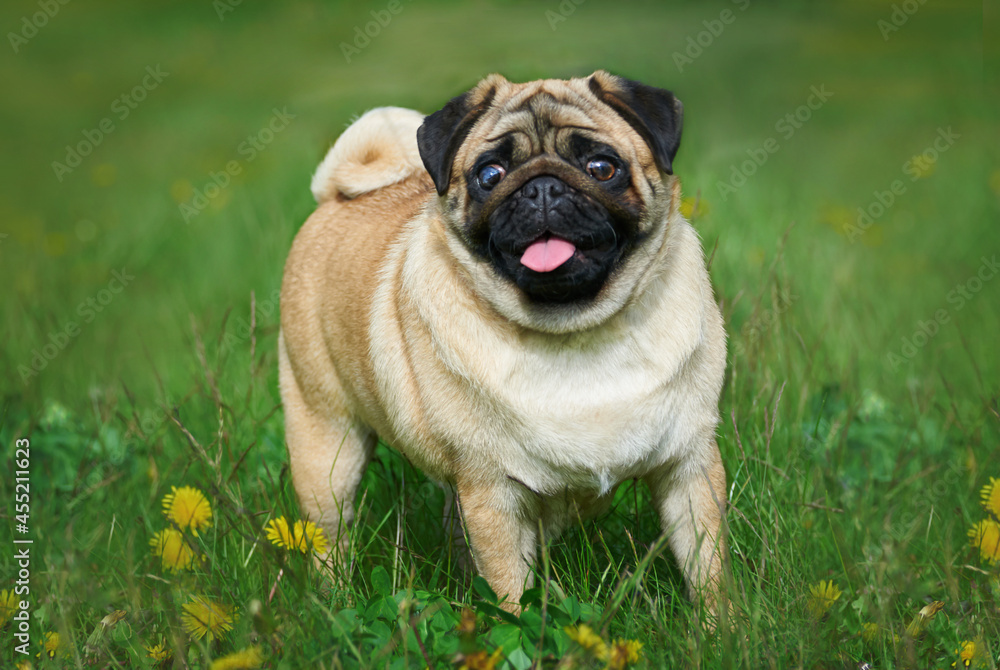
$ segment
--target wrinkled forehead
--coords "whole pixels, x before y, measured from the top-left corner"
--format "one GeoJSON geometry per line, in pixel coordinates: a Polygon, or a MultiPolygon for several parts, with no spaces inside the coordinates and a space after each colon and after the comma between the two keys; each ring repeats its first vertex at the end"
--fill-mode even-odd
{"type": "Polygon", "coordinates": [[[569,141],[575,135],[613,146],[627,159],[640,162],[641,166],[654,165],[650,151],[636,153],[636,146],[645,146],[638,134],[610,107],[596,98],[586,85],[576,86],[577,81],[544,80],[513,85],[507,95],[494,101],[492,107],[479,121],[471,134],[477,142],[466,142],[465,148],[481,152],[504,142],[512,142],[515,160],[525,160],[529,157],[545,153],[565,155],[569,141]]]}
{"type": "Polygon", "coordinates": [[[489,115],[494,121],[492,129],[492,135],[523,132],[542,140],[557,129],[574,127],[597,132],[599,121],[595,116],[600,104],[593,96],[578,92],[564,85],[556,86],[544,81],[524,84],[520,91],[497,106],[495,113],[489,115]]]}

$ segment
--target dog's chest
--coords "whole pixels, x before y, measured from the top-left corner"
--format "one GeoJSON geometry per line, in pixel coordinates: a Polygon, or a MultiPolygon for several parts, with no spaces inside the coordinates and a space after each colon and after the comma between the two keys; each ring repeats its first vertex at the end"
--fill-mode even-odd
{"type": "Polygon", "coordinates": [[[691,440],[696,412],[676,358],[660,356],[650,342],[632,336],[595,347],[577,347],[556,343],[548,347],[497,347],[488,358],[479,356],[459,362],[445,354],[457,395],[465,394],[471,410],[464,416],[440,415],[450,439],[461,443],[461,450],[489,460],[505,474],[541,493],[554,494],[569,489],[604,494],[621,481],[642,475],[682,450],[691,440]]]}

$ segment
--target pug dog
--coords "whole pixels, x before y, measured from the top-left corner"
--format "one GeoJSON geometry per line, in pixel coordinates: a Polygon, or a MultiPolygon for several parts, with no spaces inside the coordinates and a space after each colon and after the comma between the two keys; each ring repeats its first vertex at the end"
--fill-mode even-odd
{"type": "Polygon", "coordinates": [[[607,509],[619,484],[639,477],[645,482],[691,593],[716,606],[725,547],[721,527],[726,501],[726,478],[715,436],[727,341],[698,236],[680,212],[681,190],[673,168],[681,136],[682,104],[671,92],[599,71],[588,77],[515,83],[493,74],[428,117],[404,108],[374,108],[351,125],[330,150],[311,181],[318,207],[298,233],[287,260],[281,295],[280,378],[292,479],[303,511],[333,539],[329,566],[346,556],[355,494],[379,437],[423,471],[455,492],[476,568],[514,613],[531,576],[540,537],[551,538],[567,525],[607,509]]]}

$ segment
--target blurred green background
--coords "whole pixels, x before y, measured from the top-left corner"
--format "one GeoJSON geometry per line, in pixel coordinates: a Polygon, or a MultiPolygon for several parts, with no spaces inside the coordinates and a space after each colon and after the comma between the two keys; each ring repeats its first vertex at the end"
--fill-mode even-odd
{"type": "MultiPolygon", "coordinates": [[[[220,545],[233,557],[269,514],[295,513],[287,477],[276,376],[277,292],[290,241],[313,208],[309,180],[325,151],[352,119],[375,105],[405,106],[429,113],[495,70],[515,81],[586,75],[599,68],[673,90],[685,105],[684,134],[675,169],[683,184],[686,210],[703,240],[731,339],[719,441],[729,474],[734,567],[757,625],[744,652],[748,667],[824,667],[811,661],[855,643],[862,620],[902,621],[931,597],[947,600],[955,624],[926,647],[923,668],[984,628],[976,564],[965,530],[982,516],[977,493],[989,475],[1000,477],[1000,280],[991,268],[1000,250],[997,78],[996,33],[979,3],[958,1],[722,2],[458,2],[406,0],[357,3],[305,2],[16,0],[0,7],[3,101],[0,107],[0,285],[4,286],[0,434],[7,459],[17,437],[33,437],[33,516],[46,576],[40,597],[51,604],[37,616],[39,629],[86,630],[113,607],[141,610],[158,587],[147,539],[162,524],[156,502],[170,484],[203,486],[217,506],[220,545]],[[845,591],[836,635],[798,637],[805,584],[834,578],[845,591]],[[170,414],[219,456],[215,464],[200,461],[170,414]],[[819,650],[783,658],[790,634],[819,650]],[[215,181],[233,160],[240,171],[218,190],[215,181]],[[927,492],[934,481],[947,482],[947,492],[927,492]]],[[[381,449],[369,483],[375,522],[358,561],[362,581],[375,565],[392,571],[409,498],[430,485],[399,486],[416,474],[381,449]]],[[[656,620],[641,600],[619,634],[639,637],[676,667],[694,667],[705,652],[671,640],[670,615],[656,620]]],[[[404,538],[420,561],[416,579],[457,599],[465,587],[435,573],[441,542],[430,505],[404,538]]],[[[620,528],[641,526],[645,543],[656,537],[655,517],[628,493],[625,506],[598,528],[627,562],[631,540],[620,528]]],[[[591,526],[568,539],[554,565],[580,565],[580,600],[594,595],[605,553],[589,554],[591,526]]],[[[282,562],[269,556],[258,577],[223,575],[211,576],[240,608],[267,591],[282,562]]],[[[312,661],[331,653],[309,635],[326,621],[313,606],[296,639],[312,661]]],[[[299,600],[278,598],[274,616],[299,620],[299,600]]],[[[172,609],[144,621],[146,632],[170,628],[172,609]]],[[[10,520],[11,484],[0,483],[0,519],[10,520]]],[[[680,589],[677,573],[666,572],[660,594],[680,589]]]]}
{"type": "MultiPolygon", "coordinates": [[[[343,50],[387,3],[181,3],[69,2],[29,40],[0,60],[6,91],[0,119],[4,155],[0,204],[3,300],[5,394],[79,402],[87,390],[120,384],[151,391],[150,363],[163,373],[168,389],[180,355],[189,350],[189,316],[217,325],[226,309],[247,315],[251,290],[264,297],[279,286],[281,266],[294,232],[312,209],[308,180],[324,151],[353,117],[375,105],[400,105],[430,112],[489,72],[500,71],[513,80],[586,75],[599,67],[672,90],[685,102],[685,128],[677,166],[687,196],[700,195],[707,212],[696,223],[709,249],[718,244],[712,273],[723,302],[754,289],[784,230],[794,222],[784,262],[800,296],[792,307],[826,336],[814,356],[890,391],[910,375],[933,378],[943,364],[969,384],[970,358],[996,361],[994,338],[974,335],[996,332],[1000,282],[990,283],[912,363],[894,372],[881,359],[941,306],[952,287],[974,275],[982,254],[995,250],[998,179],[988,153],[997,121],[984,101],[981,5],[930,1],[883,40],[893,3],[567,3],[403,2],[389,23],[347,62],[343,50]],[[114,268],[124,268],[136,278],[27,385],[15,371],[71,320],[80,321],[77,306],[106,287],[114,268]],[[840,229],[900,178],[907,192],[853,245],[840,229]],[[200,214],[185,222],[178,203],[187,202],[233,159],[243,170],[200,214]],[[735,194],[720,194],[719,184],[773,136],[780,147],[735,194]],[[915,183],[902,171],[905,163],[932,146],[940,129],[952,128],[959,138],[915,183]],[[52,167],[108,117],[114,129],[60,181],[52,167]],[[295,117],[251,162],[237,149],[270,122],[273,108],[285,109],[295,117]],[[791,137],[775,125],[806,102],[814,85],[833,94],[791,137]],[[149,66],[168,74],[121,120],[119,97],[141,84],[149,66]],[[707,27],[727,9],[734,19],[717,37],[707,27]],[[969,352],[955,351],[966,328],[969,352]]],[[[24,33],[23,18],[40,10],[35,2],[10,2],[0,12],[3,29],[24,33]]]]}

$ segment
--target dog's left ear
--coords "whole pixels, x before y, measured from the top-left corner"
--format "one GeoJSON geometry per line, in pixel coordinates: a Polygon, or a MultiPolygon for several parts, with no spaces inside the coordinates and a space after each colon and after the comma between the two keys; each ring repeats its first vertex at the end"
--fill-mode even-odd
{"type": "Polygon", "coordinates": [[[506,81],[501,75],[491,75],[482,81],[473,89],[452,99],[440,110],[426,117],[417,132],[417,143],[422,162],[433,180],[438,194],[443,195],[447,192],[450,181],[453,160],[460,146],[476,121],[489,106],[495,96],[497,86],[506,81]]]}
{"type": "Polygon", "coordinates": [[[646,85],[639,82],[612,75],[605,71],[597,71],[589,78],[589,87],[596,97],[611,107],[642,136],[650,148],[657,165],[664,173],[673,174],[672,165],[680,144],[683,114],[683,105],[670,91],[646,85]]]}

